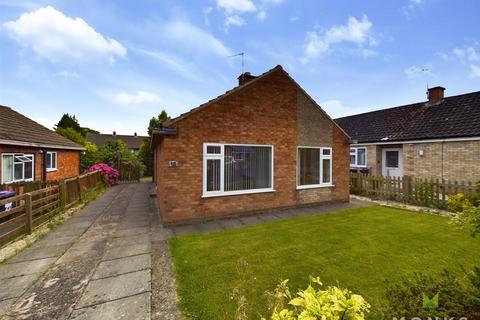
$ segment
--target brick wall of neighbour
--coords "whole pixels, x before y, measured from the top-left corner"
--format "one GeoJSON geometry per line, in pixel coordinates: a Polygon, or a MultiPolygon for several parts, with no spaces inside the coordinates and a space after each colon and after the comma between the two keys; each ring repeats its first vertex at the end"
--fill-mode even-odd
{"type": "Polygon", "coordinates": [[[61,151],[57,151],[57,171],[47,172],[47,180],[59,180],[71,177],[77,176],[81,173],[79,172],[80,168],[80,152],[67,150],[63,150],[61,151]]]}
{"type": "MultiPolygon", "coordinates": [[[[308,118],[307,111],[298,111],[298,104],[303,108],[308,103],[299,97],[299,88],[281,71],[275,71],[245,88],[232,93],[198,112],[193,113],[175,124],[178,130],[177,136],[164,138],[161,145],[156,148],[156,180],[158,200],[163,222],[175,222],[183,220],[202,219],[233,214],[293,206],[297,205],[296,174],[296,165],[298,136],[300,131],[303,141],[311,143],[332,143],[332,126],[326,125],[319,131],[331,137],[321,141],[311,140],[312,136],[308,134],[308,126],[319,126],[312,121],[299,120],[308,118]],[[207,142],[274,145],[274,192],[242,195],[202,198],[203,164],[203,145],[207,142]],[[170,160],[178,161],[178,165],[174,167],[167,165],[170,160]]],[[[334,163],[333,176],[343,181],[348,175],[348,165],[344,167],[335,166],[336,154],[345,153],[344,157],[348,157],[348,148],[345,144],[346,139],[345,135],[337,148],[334,144],[334,163]]],[[[336,186],[333,191],[335,199],[348,200],[343,189],[335,194],[336,186]]],[[[332,198],[312,194],[313,200],[324,201],[332,198]]],[[[315,117],[321,114],[321,110],[315,110],[315,117]]],[[[348,190],[348,178],[344,187],[348,190]]],[[[324,192],[331,193],[326,188],[324,192]]]]}
{"type": "Polygon", "coordinates": [[[422,178],[442,178],[447,180],[470,181],[474,182],[480,180],[480,141],[467,141],[463,142],[454,142],[419,144],[406,144],[403,146],[404,162],[404,174],[422,178]],[[420,157],[419,152],[420,148],[424,150],[424,155],[420,157]]]}
{"type": "MultiPolygon", "coordinates": [[[[47,180],[56,180],[75,176],[79,174],[80,155],[80,151],[60,150],[44,150],[49,151],[57,151],[57,165],[58,171],[47,173],[47,180]]],[[[39,148],[5,145],[0,145],[0,177],[2,177],[2,169],[1,160],[2,162],[1,154],[6,153],[15,153],[34,154],[34,161],[35,181],[39,181],[42,180],[42,170],[43,166],[42,162],[43,158],[39,148]]]]}

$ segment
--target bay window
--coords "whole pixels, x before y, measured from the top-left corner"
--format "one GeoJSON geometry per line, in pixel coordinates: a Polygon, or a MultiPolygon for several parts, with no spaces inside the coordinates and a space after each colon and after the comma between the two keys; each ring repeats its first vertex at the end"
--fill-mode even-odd
{"type": "Polygon", "coordinates": [[[298,147],[297,164],[297,188],[301,189],[304,188],[312,188],[317,187],[332,186],[332,148],[314,147],[298,147]]]}
{"type": "Polygon", "coordinates": [[[253,193],[273,191],[273,147],[268,145],[249,145],[231,144],[205,143],[204,148],[203,197],[253,193]]]}
{"type": "Polygon", "coordinates": [[[365,147],[358,147],[356,148],[351,148],[350,151],[350,166],[359,167],[366,167],[366,162],[367,152],[365,147]]]}
{"type": "Polygon", "coordinates": [[[47,152],[46,155],[46,167],[47,171],[56,171],[57,169],[57,152],[47,152]]]}
{"type": "Polygon", "coordinates": [[[23,181],[34,181],[34,154],[19,154],[2,154],[2,183],[7,183],[23,181]]]}

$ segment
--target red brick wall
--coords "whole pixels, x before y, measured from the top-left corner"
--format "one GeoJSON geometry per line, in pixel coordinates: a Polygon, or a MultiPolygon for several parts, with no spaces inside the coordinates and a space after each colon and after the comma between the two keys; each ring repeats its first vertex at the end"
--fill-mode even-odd
{"type": "MultiPolygon", "coordinates": [[[[167,222],[196,219],[203,219],[217,216],[282,207],[296,206],[297,200],[296,190],[297,124],[298,87],[279,69],[241,90],[237,91],[197,112],[193,113],[175,124],[178,129],[178,135],[174,138],[169,137],[164,139],[161,145],[156,148],[156,182],[159,205],[163,220],[167,222]],[[255,194],[202,198],[203,164],[203,146],[204,142],[214,142],[248,144],[265,144],[274,146],[274,192],[255,194]],[[168,167],[168,161],[178,161],[178,167],[168,167]]],[[[347,176],[346,187],[348,191],[348,146],[337,137],[338,146],[334,146],[334,164],[336,158],[335,154],[345,153],[344,157],[347,161],[345,167],[334,165],[333,176],[339,175],[338,183],[344,182],[347,176]]],[[[342,191],[334,191],[336,200],[347,200],[342,191]]]]}
{"type": "MultiPolygon", "coordinates": [[[[71,150],[57,150],[43,149],[47,151],[57,151],[57,171],[47,173],[47,180],[51,180],[62,179],[78,175],[79,174],[80,152],[71,150]]],[[[35,169],[35,180],[38,181],[42,179],[42,167],[43,169],[42,160],[43,158],[39,148],[7,145],[0,145],[0,177],[2,176],[1,155],[3,153],[17,153],[34,154],[35,158],[34,171],[35,169]]]]}

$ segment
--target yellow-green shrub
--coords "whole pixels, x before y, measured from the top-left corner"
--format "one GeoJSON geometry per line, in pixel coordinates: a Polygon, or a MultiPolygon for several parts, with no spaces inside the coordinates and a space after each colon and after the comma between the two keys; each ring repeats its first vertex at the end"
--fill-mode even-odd
{"type": "Polygon", "coordinates": [[[365,320],[365,315],[369,312],[370,306],[361,295],[353,294],[348,290],[332,286],[325,289],[319,289],[322,285],[319,278],[311,278],[311,282],[307,288],[298,292],[295,296],[291,294],[287,284],[288,280],[282,281],[271,296],[273,301],[271,315],[268,319],[275,320],[315,320],[319,319],[326,320],[336,320],[340,319],[347,320],[365,320]]]}

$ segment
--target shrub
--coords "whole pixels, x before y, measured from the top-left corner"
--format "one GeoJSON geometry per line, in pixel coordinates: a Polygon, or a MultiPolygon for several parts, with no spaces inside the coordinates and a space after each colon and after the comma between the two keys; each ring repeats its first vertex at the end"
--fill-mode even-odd
{"type": "Polygon", "coordinates": [[[459,227],[467,229],[472,237],[474,237],[480,233],[480,206],[467,205],[463,207],[463,210],[455,213],[452,218],[454,223],[458,225],[459,227]]]}
{"type": "Polygon", "coordinates": [[[92,172],[97,170],[101,170],[106,180],[109,185],[114,185],[118,184],[119,174],[118,170],[111,167],[106,164],[102,163],[100,163],[92,166],[88,169],[83,172],[85,173],[92,172]]]}
{"type": "Polygon", "coordinates": [[[273,320],[313,320],[317,319],[328,320],[335,320],[339,319],[348,320],[361,320],[365,319],[365,315],[369,312],[370,306],[361,295],[352,294],[349,290],[336,287],[328,287],[324,290],[318,288],[323,285],[318,278],[312,278],[309,285],[305,290],[299,291],[294,297],[291,293],[288,287],[288,280],[281,281],[274,292],[270,295],[273,302],[271,307],[272,313],[269,318],[273,320]]]}
{"type": "Polygon", "coordinates": [[[458,212],[463,210],[464,206],[470,206],[471,204],[470,202],[465,195],[466,194],[458,193],[458,194],[451,196],[448,197],[447,202],[447,209],[453,212],[458,212]]]}
{"type": "Polygon", "coordinates": [[[387,288],[385,297],[387,302],[383,308],[384,318],[388,319],[405,317],[406,319],[413,318],[428,319],[445,318],[456,317],[455,319],[462,317],[466,317],[469,319],[480,319],[480,268],[475,268],[473,272],[468,273],[464,271],[463,277],[456,277],[445,269],[438,277],[434,277],[421,273],[416,273],[411,276],[407,276],[402,279],[400,283],[391,285],[387,288]]]}

